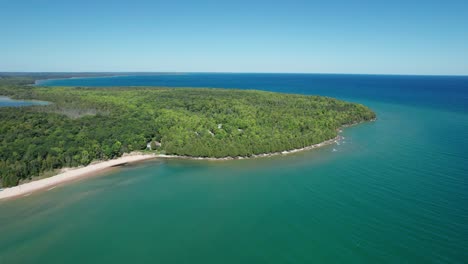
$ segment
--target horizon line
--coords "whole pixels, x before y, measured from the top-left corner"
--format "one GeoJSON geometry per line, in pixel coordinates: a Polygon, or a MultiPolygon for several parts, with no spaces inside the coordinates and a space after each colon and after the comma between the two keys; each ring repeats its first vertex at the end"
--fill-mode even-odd
{"type": "Polygon", "coordinates": [[[400,73],[354,73],[332,72],[255,72],[219,71],[220,72],[212,71],[0,71],[0,74],[30,74],[53,73],[57,74],[64,73],[74,73],[78,74],[89,73],[97,74],[101,73],[106,74],[110,74],[114,73],[119,74],[183,74],[246,74],[299,74],[322,75],[373,75],[396,76],[423,76],[456,77],[468,77],[468,74],[422,74],[400,73]]]}

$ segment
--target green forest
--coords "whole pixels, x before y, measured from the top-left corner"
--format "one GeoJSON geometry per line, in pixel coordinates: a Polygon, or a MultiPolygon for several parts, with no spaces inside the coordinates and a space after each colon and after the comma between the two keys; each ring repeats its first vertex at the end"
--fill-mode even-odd
{"type": "Polygon", "coordinates": [[[0,107],[0,165],[1,185],[5,187],[17,185],[21,181],[64,167],[73,167],[88,164],[94,160],[112,159],[128,152],[145,150],[149,142],[155,152],[198,157],[233,157],[275,152],[300,148],[322,142],[335,137],[340,126],[371,120],[376,117],[374,112],[362,105],[325,97],[288,94],[249,90],[192,88],[128,87],[90,88],[80,87],[40,87],[31,85],[37,77],[0,75],[0,95],[18,99],[33,99],[51,102],[44,106],[12,107],[0,107]]]}

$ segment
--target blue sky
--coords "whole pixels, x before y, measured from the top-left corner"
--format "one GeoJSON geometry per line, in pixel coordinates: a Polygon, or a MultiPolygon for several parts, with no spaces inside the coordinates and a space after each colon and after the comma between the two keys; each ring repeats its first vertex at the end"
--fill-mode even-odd
{"type": "Polygon", "coordinates": [[[279,72],[421,74],[468,75],[468,1],[411,1],[407,0],[381,1],[293,1],[258,1],[252,0],[220,1],[156,1],[82,0],[78,1],[16,0],[0,0],[0,71],[166,71],[189,72],[279,72]]]}

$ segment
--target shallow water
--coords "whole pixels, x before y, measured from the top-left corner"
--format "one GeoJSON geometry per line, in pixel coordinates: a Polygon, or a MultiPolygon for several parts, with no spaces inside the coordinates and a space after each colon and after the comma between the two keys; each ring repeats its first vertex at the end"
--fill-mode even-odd
{"type": "Polygon", "coordinates": [[[48,102],[33,100],[18,100],[12,99],[8,97],[2,96],[0,96],[0,107],[19,107],[23,106],[40,105],[46,105],[49,103],[48,102]]]}
{"type": "MultiPolygon", "coordinates": [[[[335,96],[368,105],[378,114],[378,121],[345,129],[341,143],[317,149],[285,156],[220,162],[177,160],[157,160],[136,165],[12,201],[0,202],[0,263],[118,263],[139,262],[176,263],[436,263],[466,263],[468,239],[468,111],[466,101],[468,93],[468,77],[357,76],[285,75],[260,75],[190,74],[165,77],[117,77],[97,80],[113,85],[129,85],[118,80],[136,79],[147,85],[151,79],[153,85],[214,86],[265,89],[287,92],[335,96]]],[[[93,79],[76,79],[82,86],[89,84],[93,79]]],[[[63,85],[66,79],[56,84],[63,85]]]]}

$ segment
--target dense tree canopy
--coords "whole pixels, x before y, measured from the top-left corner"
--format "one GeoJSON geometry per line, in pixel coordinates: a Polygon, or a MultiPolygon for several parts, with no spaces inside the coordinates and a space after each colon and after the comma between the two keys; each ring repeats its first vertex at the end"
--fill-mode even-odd
{"type": "Polygon", "coordinates": [[[304,147],[330,139],[337,135],[337,129],[344,125],[375,119],[375,114],[365,106],[325,97],[287,94],[247,90],[189,88],[120,87],[106,88],[37,87],[24,85],[28,82],[28,77],[0,78],[0,94],[16,98],[46,100],[52,103],[46,106],[14,107],[0,107],[0,172],[3,186],[17,185],[20,179],[26,179],[57,168],[86,165],[95,160],[110,159],[131,151],[145,149],[148,143],[162,153],[202,157],[250,156],[256,154],[275,152],[304,147]],[[153,142],[161,142],[160,147],[153,142]]]}

